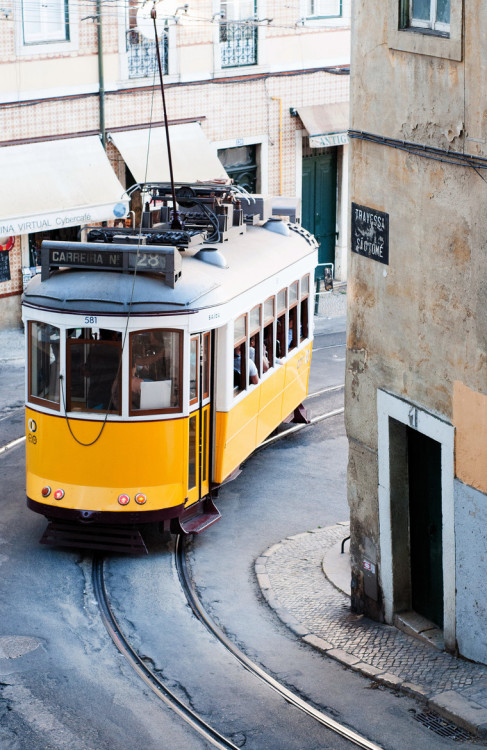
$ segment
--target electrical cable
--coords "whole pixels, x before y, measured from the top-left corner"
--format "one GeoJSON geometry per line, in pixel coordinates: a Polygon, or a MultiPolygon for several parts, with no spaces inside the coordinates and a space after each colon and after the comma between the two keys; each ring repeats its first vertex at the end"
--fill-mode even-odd
{"type": "MultiPolygon", "coordinates": [[[[120,386],[120,374],[123,361],[123,357],[128,336],[128,331],[132,310],[136,279],[137,275],[137,269],[142,239],[142,227],[140,223],[138,236],[135,266],[133,273],[133,277],[130,296],[128,304],[128,311],[120,349],[120,355],[116,375],[114,379],[114,384],[118,382],[119,392],[119,397],[121,400],[122,396],[120,386]]],[[[72,429],[66,407],[66,402],[65,393],[63,387],[63,374],[59,375],[60,384],[63,400],[64,416],[68,426],[69,431],[76,443],[83,447],[90,447],[96,443],[101,437],[104,431],[110,413],[114,395],[112,387],[109,401],[102,425],[97,436],[90,443],[85,443],[77,438],[72,429]]],[[[151,134],[151,126],[154,108],[155,84],[155,70],[154,73],[152,92],[150,118],[148,139],[146,155],[145,174],[145,179],[147,179],[151,134]]],[[[130,382],[130,372],[129,374],[129,384],[130,382]]]]}
{"type": "Polygon", "coordinates": [[[349,130],[348,134],[350,138],[361,140],[389,147],[406,152],[412,155],[420,156],[431,160],[456,166],[462,166],[472,168],[476,171],[479,169],[487,169],[487,158],[474,155],[467,154],[463,152],[455,152],[431,146],[405,141],[361,131],[349,130]]]}

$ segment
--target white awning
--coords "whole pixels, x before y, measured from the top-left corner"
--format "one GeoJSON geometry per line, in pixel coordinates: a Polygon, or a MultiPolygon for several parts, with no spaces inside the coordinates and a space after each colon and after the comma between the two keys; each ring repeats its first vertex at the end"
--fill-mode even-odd
{"type": "Polygon", "coordinates": [[[348,136],[349,120],[349,102],[340,102],[331,104],[308,106],[296,108],[300,118],[309,134],[309,139],[310,147],[314,148],[345,145],[349,142],[348,136]]]}
{"type": "MultiPolygon", "coordinates": [[[[175,182],[209,181],[228,178],[225,170],[199,124],[194,122],[169,126],[170,143],[174,178],[175,182]]],[[[165,128],[156,127],[151,129],[144,129],[110,133],[110,136],[130,170],[136,182],[168,182],[170,179],[165,128]]]]}
{"type": "Polygon", "coordinates": [[[118,180],[98,137],[90,136],[41,142],[0,148],[0,161],[2,177],[0,184],[0,236],[20,235],[103,221],[125,216],[128,210],[128,201],[124,195],[124,188],[118,180]]]}

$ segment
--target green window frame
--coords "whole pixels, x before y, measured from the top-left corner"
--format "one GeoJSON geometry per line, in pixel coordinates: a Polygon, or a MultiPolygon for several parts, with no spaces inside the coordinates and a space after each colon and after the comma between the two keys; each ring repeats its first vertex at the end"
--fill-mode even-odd
{"type": "Polygon", "coordinates": [[[46,3],[39,0],[22,0],[22,32],[24,45],[35,45],[48,43],[69,41],[69,13],[68,0],[50,0],[46,3]]]}
{"type": "Polygon", "coordinates": [[[307,18],[338,18],[342,16],[342,0],[307,0],[307,18]]]}

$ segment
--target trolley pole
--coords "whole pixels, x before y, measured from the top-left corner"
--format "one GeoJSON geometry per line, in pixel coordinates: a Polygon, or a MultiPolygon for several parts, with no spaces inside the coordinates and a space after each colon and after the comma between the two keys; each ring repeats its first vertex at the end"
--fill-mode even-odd
{"type": "Polygon", "coordinates": [[[159,72],[165,127],[170,178],[173,203],[173,217],[171,225],[171,229],[182,229],[182,225],[178,214],[175,189],[171,151],[170,142],[168,121],[166,107],[165,94],[163,80],[163,76],[156,22],[157,13],[154,6],[151,11],[151,18],[153,19],[156,50],[159,72]]]}

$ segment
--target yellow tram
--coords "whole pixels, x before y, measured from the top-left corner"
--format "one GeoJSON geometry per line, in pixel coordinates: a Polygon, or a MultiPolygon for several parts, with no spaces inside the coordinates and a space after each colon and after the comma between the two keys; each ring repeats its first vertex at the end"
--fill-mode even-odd
{"type": "Polygon", "coordinates": [[[103,228],[89,229],[84,242],[44,242],[41,251],[42,273],[33,278],[23,294],[23,318],[27,335],[26,442],[28,506],[51,521],[43,541],[49,543],[118,548],[115,538],[120,529],[156,522],[173,531],[196,534],[221,517],[213,501],[217,488],[237,471],[240,464],[273,430],[297,408],[306,396],[312,346],[312,285],[317,253],[317,241],[299,226],[266,214],[266,201],[236,195],[228,185],[178,186],[178,201],[185,229],[171,230],[168,185],[153,183],[138,186],[146,206],[139,229],[103,228]]]}

